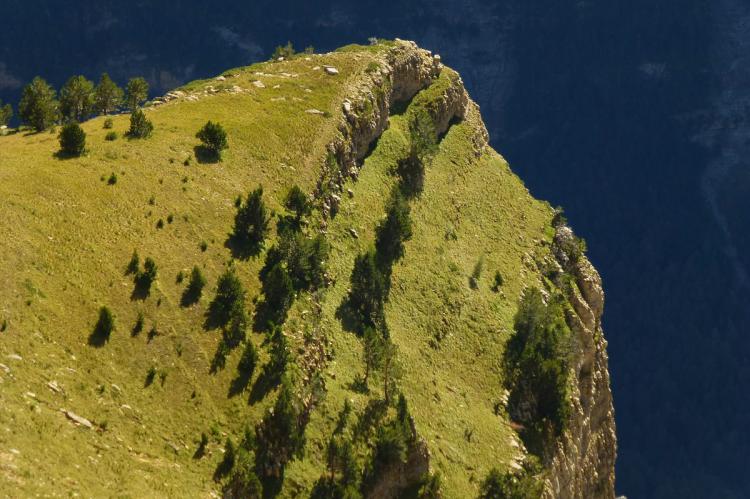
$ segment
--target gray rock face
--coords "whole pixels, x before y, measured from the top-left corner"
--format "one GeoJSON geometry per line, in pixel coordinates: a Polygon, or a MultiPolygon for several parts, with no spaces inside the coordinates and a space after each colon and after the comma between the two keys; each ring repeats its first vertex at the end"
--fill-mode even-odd
{"type": "MultiPolygon", "coordinates": [[[[318,181],[316,196],[324,195],[324,216],[332,215],[338,203],[334,197],[341,195],[346,178],[357,178],[358,164],[366,155],[372,142],[378,138],[387,127],[392,104],[409,100],[421,90],[425,88],[440,75],[441,66],[428,51],[421,49],[413,42],[400,40],[387,54],[382,62],[380,71],[363,76],[356,86],[358,90],[342,103],[342,117],[339,127],[340,137],[328,146],[329,154],[336,162],[326,164],[318,181]],[[366,108],[372,110],[367,113],[361,111],[366,108]]],[[[432,110],[438,133],[444,133],[453,117],[463,118],[470,110],[476,110],[476,105],[471,102],[460,78],[456,77],[454,84],[449,87],[439,101],[439,105],[432,110]]],[[[476,141],[477,149],[483,148],[487,142],[486,131],[482,126],[482,134],[476,141]]]]}
{"type": "Polygon", "coordinates": [[[548,498],[614,498],[616,439],[614,413],[608,367],[607,345],[601,325],[604,302],[604,295],[599,274],[585,256],[581,256],[574,262],[570,261],[567,254],[559,246],[575,238],[569,227],[559,227],[555,237],[555,253],[559,263],[571,273],[575,281],[567,297],[573,308],[573,312],[568,314],[567,321],[582,350],[573,368],[572,399],[572,413],[568,428],[556,445],[551,463],[544,496],[548,498]]]}

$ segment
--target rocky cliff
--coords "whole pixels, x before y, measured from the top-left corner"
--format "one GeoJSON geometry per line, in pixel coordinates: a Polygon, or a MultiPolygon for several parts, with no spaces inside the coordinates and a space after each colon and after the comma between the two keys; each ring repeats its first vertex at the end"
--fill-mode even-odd
{"type": "MultiPolygon", "coordinates": [[[[568,226],[557,228],[552,248],[559,267],[573,277],[574,285],[567,287],[566,294],[572,308],[566,319],[580,349],[571,369],[571,403],[573,410],[567,429],[550,452],[554,456],[547,465],[544,496],[550,498],[614,498],[616,443],[614,413],[608,367],[607,345],[601,325],[604,305],[604,294],[599,274],[584,254],[571,254],[570,248],[575,246],[577,240],[568,226]]],[[[356,179],[361,161],[372,145],[387,127],[391,109],[396,104],[411,100],[417,93],[433,84],[443,69],[439,56],[420,48],[413,42],[397,40],[395,47],[387,54],[385,66],[369,74],[343,104],[343,119],[339,127],[340,137],[327,148],[335,158],[336,172],[325,168],[318,184],[318,192],[327,194],[323,202],[324,214],[335,214],[346,178],[356,179]]],[[[487,145],[488,137],[477,106],[469,97],[459,76],[454,73],[449,79],[449,84],[439,89],[433,97],[428,108],[438,135],[442,135],[454,120],[471,119],[475,130],[473,135],[474,149],[478,156],[487,145]]],[[[382,498],[397,497],[398,493],[429,469],[429,449],[420,438],[416,447],[410,451],[406,462],[391,468],[382,476],[369,497],[382,498]]]]}
{"type": "Polygon", "coordinates": [[[572,308],[567,315],[567,321],[580,346],[580,351],[572,368],[571,397],[573,411],[567,429],[557,443],[549,470],[549,477],[544,496],[551,498],[614,498],[614,469],[616,454],[616,440],[614,414],[608,367],[607,345],[601,325],[604,303],[604,295],[600,275],[584,255],[571,256],[566,249],[575,246],[575,237],[570,227],[564,226],[557,229],[553,245],[553,251],[561,267],[573,277],[573,282],[568,288],[566,294],[572,308]]]}

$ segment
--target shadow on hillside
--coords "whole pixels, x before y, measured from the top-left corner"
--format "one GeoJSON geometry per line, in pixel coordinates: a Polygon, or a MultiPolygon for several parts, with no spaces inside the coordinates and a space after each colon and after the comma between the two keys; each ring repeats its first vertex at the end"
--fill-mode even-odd
{"type": "Polygon", "coordinates": [[[151,283],[142,278],[136,276],[134,280],[135,285],[130,297],[131,301],[143,300],[147,299],[150,295],[151,287],[151,283]]]}
{"type": "Polygon", "coordinates": [[[210,366],[209,374],[215,374],[219,371],[224,369],[226,365],[226,358],[228,354],[228,349],[226,345],[222,339],[218,345],[210,366]]]}
{"type": "Polygon", "coordinates": [[[224,247],[230,250],[232,257],[239,260],[246,260],[259,255],[263,247],[263,243],[253,243],[240,240],[236,235],[230,234],[224,244],[224,247]]]}
{"type": "Polygon", "coordinates": [[[73,154],[62,151],[58,151],[52,154],[52,155],[55,159],[63,161],[65,160],[78,158],[87,153],[84,150],[84,153],[80,154],[73,154]]]}
{"type": "Polygon", "coordinates": [[[280,383],[280,375],[269,372],[268,364],[266,364],[253,385],[248,401],[251,406],[260,401],[274,388],[280,383]]]}
{"type": "Polygon", "coordinates": [[[219,463],[216,468],[213,475],[213,480],[216,482],[220,482],[222,478],[228,475],[231,471],[234,464],[234,455],[226,452],[223,459],[219,463]]]}
{"type": "Polygon", "coordinates": [[[197,291],[197,290],[188,286],[184,291],[181,297],[180,304],[181,307],[186,308],[198,303],[202,294],[201,291],[197,291]]]}
{"type": "Polygon", "coordinates": [[[278,311],[273,310],[268,304],[264,298],[256,304],[256,310],[253,319],[253,331],[259,333],[271,331],[274,323],[278,320],[278,311]]]}
{"type": "Polygon", "coordinates": [[[224,309],[219,301],[215,299],[211,302],[206,310],[203,328],[207,331],[209,331],[223,327],[227,325],[229,321],[229,313],[224,309]]]}
{"type": "Polygon", "coordinates": [[[214,164],[220,162],[220,155],[214,151],[202,145],[194,146],[194,154],[197,161],[201,164],[214,164]]]}
{"type": "Polygon", "coordinates": [[[369,387],[363,375],[359,374],[356,374],[353,380],[345,386],[349,389],[355,392],[355,393],[366,394],[370,392],[369,387]]]}
{"type": "Polygon", "coordinates": [[[91,333],[88,338],[88,345],[99,348],[104,346],[108,342],[109,338],[109,334],[101,324],[97,324],[93,331],[91,333]]]}
{"type": "Polygon", "coordinates": [[[232,398],[244,392],[246,389],[252,377],[252,373],[238,372],[237,376],[231,381],[230,386],[228,392],[228,398],[232,398]]]}
{"type": "Polygon", "coordinates": [[[285,468],[282,466],[279,477],[265,476],[258,472],[258,476],[261,482],[263,491],[263,499],[272,499],[277,497],[280,493],[283,485],[285,468]]]}
{"type": "Polygon", "coordinates": [[[359,314],[352,305],[351,300],[349,295],[346,295],[335,312],[335,316],[341,323],[343,329],[348,332],[354,333],[361,337],[362,331],[362,320],[359,314]]]}

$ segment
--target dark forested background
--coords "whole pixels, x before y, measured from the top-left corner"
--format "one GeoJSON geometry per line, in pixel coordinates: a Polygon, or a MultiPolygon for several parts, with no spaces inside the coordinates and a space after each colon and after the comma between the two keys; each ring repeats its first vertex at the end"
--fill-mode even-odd
{"type": "Polygon", "coordinates": [[[750,489],[746,455],[750,449],[748,383],[750,376],[748,325],[750,314],[747,271],[750,261],[750,126],[750,4],[741,0],[480,0],[249,1],[201,2],[194,0],[116,2],[112,1],[0,0],[0,99],[16,103],[22,85],[38,73],[58,87],[71,75],[81,73],[93,79],[106,70],[122,84],[132,75],[144,75],[158,94],[191,79],[211,76],[223,70],[267,58],[275,46],[290,40],[299,48],[313,44],[319,52],[354,42],[365,43],[368,36],[408,38],[441,54],[446,63],[460,71],[473,97],[479,102],[495,147],[504,154],[535,195],[565,207],[573,226],[588,242],[590,256],[604,277],[608,301],[605,319],[619,438],[617,492],[634,497],[749,497],[750,489]]]}

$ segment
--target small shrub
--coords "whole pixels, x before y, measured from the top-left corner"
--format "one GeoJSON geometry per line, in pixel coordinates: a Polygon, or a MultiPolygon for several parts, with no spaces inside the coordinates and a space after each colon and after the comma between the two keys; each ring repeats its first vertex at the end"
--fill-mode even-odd
{"type": "Polygon", "coordinates": [[[503,286],[504,282],[503,278],[499,271],[495,271],[494,279],[492,287],[492,291],[496,293],[499,292],[501,287],[503,286]]]}
{"type": "Polygon", "coordinates": [[[137,336],[143,330],[145,319],[144,315],[142,311],[139,311],[134,325],[132,329],[131,334],[133,336],[137,336]]]}
{"type": "Polygon", "coordinates": [[[263,497],[263,487],[261,482],[255,472],[255,461],[252,453],[244,449],[237,454],[236,464],[226,484],[223,488],[224,497],[246,498],[253,499],[263,497]]]}
{"type": "Polygon", "coordinates": [[[287,209],[295,214],[296,219],[298,221],[304,216],[308,215],[311,211],[312,207],[307,196],[305,194],[297,185],[294,185],[287,194],[284,204],[287,209]]]}
{"type": "Polygon", "coordinates": [[[209,442],[208,437],[205,432],[202,432],[198,447],[194,456],[196,458],[200,459],[205,455],[206,449],[209,442]]]}
{"type": "Polygon", "coordinates": [[[105,136],[105,140],[109,141],[113,141],[117,139],[119,137],[118,136],[117,132],[113,131],[109,131],[105,136]]]}
{"type": "Polygon", "coordinates": [[[152,206],[155,205],[155,197],[152,195],[149,199],[148,203],[152,206]]]}
{"type": "Polygon", "coordinates": [[[208,121],[195,136],[203,143],[203,147],[216,157],[220,159],[221,152],[228,148],[227,135],[225,130],[219,123],[215,123],[208,121]]]}
{"type": "Polygon", "coordinates": [[[439,472],[432,474],[427,474],[420,479],[421,484],[417,494],[417,499],[440,499],[444,496],[441,492],[442,482],[441,476],[439,472]]]}
{"type": "Polygon", "coordinates": [[[114,185],[117,183],[118,179],[116,173],[112,172],[110,176],[108,177],[107,182],[108,185],[114,185]]]}
{"type": "Polygon", "coordinates": [[[176,278],[176,283],[179,284],[183,282],[185,276],[183,271],[181,270],[180,270],[177,275],[176,278]]]}
{"type": "Polygon", "coordinates": [[[86,134],[77,122],[73,122],[65,125],[62,128],[59,135],[60,150],[61,154],[68,156],[77,157],[84,153],[86,142],[86,134]]]}
{"type": "Polygon", "coordinates": [[[532,463],[531,467],[527,465],[520,473],[501,473],[496,468],[492,468],[486,477],[482,482],[480,488],[479,499],[503,499],[507,498],[520,499],[537,499],[542,496],[543,488],[543,481],[534,476],[536,470],[532,463]]]}
{"type": "Polygon", "coordinates": [[[155,366],[151,366],[147,371],[146,378],[145,377],[144,387],[146,387],[150,386],[153,382],[156,376],[157,372],[158,372],[156,367],[155,366]]]}
{"type": "Polygon", "coordinates": [[[140,108],[132,112],[130,120],[130,128],[127,135],[132,138],[138,138],[140,139],[149,137],[152,133],[154,128],[152,122],[146,118],[145,114],[140,108]]]}
{"type": "Polygon", "coordinates": [[[148,340],[148,342],[151,342],[154,338],[160,334],[156,323],[154,323],[150,329],[147,336],[148,340]]]}
{"type": "Polygon", "coordinates": [[[478,283],[482,273],[484,264],[484,257],[482,256],[477,262],[474,267],[471,275],[469,279],[469,283],[471,288],[475,290],[478,289],[478,283]]]}
{"type": "Polygon", "coordinates": [[[158,268],[153,258],[147,257],[144,262],[144,268],[142,271],[138,271],[135,277],[136,289],[136,294],[146,297],[150,294],[150,289],[153,282],[156,278],[158,268]]]}
{"type": "Polygon", "coordinates": [[[157,222],[156,224],[156,228],[158,229],[162,229],[164,227],[164,223],[163,219],[160,218],[157,222]]]}
{"type": "Polygon", "coordinates": [[[200,245],[199,243],[199,247],[201,251],[201,252],[205,252],[207,249],[208,245],[206,241],[201,241],[200,245]]]}
{"type": "Polygon", "coordinates": [[[112,129],[113,127],[113,120],[110,118],[106,118],[103,123],[103,128],[106,129],[112,129]]]}
{"type": "Polygon", "coordinates": [[[137,250],[134,250],[132,254],[131,258],[126,268],[126,274],[136,274],[140,267],[140,259],[137,250]]]}
{"type": "Polygon", "coordinates": [[[295,50],[290,40],[285,46],[277,46],[272,54],[271,59],[275,61],[282,59],[288,59],[295,55],[295,50]]]}
{"type": "Polygon", "coordinates": [[[173,214],[169,214],[167,217],[167,223],[171,224],[173,222],[174,218],[173,214]]]}

